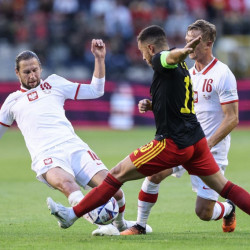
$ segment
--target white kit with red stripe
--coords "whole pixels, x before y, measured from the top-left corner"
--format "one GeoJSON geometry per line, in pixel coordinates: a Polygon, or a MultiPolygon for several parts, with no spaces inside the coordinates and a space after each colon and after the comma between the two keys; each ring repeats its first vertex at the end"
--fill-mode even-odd
{"type": "MultiPolygon", "coordinates": [[[[218,60],[218,59],[214,58],[202,71],[198,72],[195,67],[195,66],[190,69],[190,74],[193,82],[194,98],[195,111],[198,119],[204,131],[207,138],[209,138],[217,129],[220,125],[224,117],[221,105],[223,105],[234,102],[238,102],[237,85],[236,80],[233,74],[228,67],[228,66],[218,60]]],[[[217,163],[224,165],[228,165],[228,161],[227,156],[230,146],[230,135],[229,135],[211,149],[211,150],[217,163]]]]}
{"type": "Polygon", "coordinates": [[[66,99],[91,99],[99,97],[104,93],[105,78],[100,79],[93,77],[91,84],[80,84],[69,81],[57,75],[53,74],[43,81],[35,88],[28,90],[23,88],[9,95],[2,106],[0,112],[0,137],[5,132],[6,128],[10,127],[14,120],[15,120],[24,137],[26,145],[30,153],[32,159],[41,152],[73,138],[77,137],[71,124],[65,115],[65,111],[63,107],[66,99]]]}

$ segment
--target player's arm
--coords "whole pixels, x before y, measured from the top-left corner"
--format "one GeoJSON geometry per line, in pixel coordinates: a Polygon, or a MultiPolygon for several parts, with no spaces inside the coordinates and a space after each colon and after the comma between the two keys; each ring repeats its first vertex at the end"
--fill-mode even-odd
{"type": "Polygon", "coordinates": [[[91,51],[93,54],[95,58],[95,63],[93,76],[100,79],[105,77],[105,60],[106,50],[104,42],[100,39],[93,39],[91,45],[91,51]]]}
{"type": "Polygon", "coordinates": [[[234,103],[230,103],[221,105],[224,115],[224,119],[223,119],[221,124],[215,132],[208,140],[208,145],[210,149],[218,143],[228,135],[237,125],[239,121],[238,114],[238,102],[232,102],[234,103]]]}
{"type": "Polygon", "coordinates": [[[198,44],[199,44],[201,40],[201,36],[198,36],[198,37],[194,39],[188,43],[186,45],[184,48],[171,50],[167,56],[166,59],[166,64],[171,65],[177,64],[185,60],[185,59],[188,55],[189,54],[194,52],[194,50],[198,44]]]}
{"type": "Polygon", "coordinates": [[[77,90],[77,92],[74,99],[92,99],[100,97],[104,94],[105,80],[105,60],[106,50],[104,42],[100,39],[93,39],[91,45],[91,51],[93,54],[95,58],[94,72],[93,73],[92,80],[90,84],[81,84],[77,90]]]}
{"type": "Polygon", "coordinates": [[[140,100],[138,104],[138,108],[140,113],[144,113],[150,110],[152,110],[152,101],[151,101],[148,99],[142,99],[144,100],[140,100]]]}

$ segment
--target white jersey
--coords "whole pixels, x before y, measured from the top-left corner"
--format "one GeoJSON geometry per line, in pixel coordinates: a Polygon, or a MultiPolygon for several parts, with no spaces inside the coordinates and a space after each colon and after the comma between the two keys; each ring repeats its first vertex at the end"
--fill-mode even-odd
{"type": "Polygon", "coordinates": [[[93,78],[91,84],[80,84],[71,82],[57,75],[53,74],[43,81],[35,88],[29,90],[21,88],[21,89],[9,95],[2,106],[0,113],[0,130],[4,131],[4,127],[10,127],[14,120],[15,120],[24,137],[26,145],[30,153],[32,160],[40,153],[56,145],[58,145],[66,141],[77,137],[71,124],[65,115],[65,111],[63,107],[66,99],[88,99],[95,98],[103,94],[102,89],[99,83],[97,85],[93,78]]]}
{"type": "MultiPolygon", "coordinates": [[[[198,120],[202,127],[207,138],[209,138],[213,135],[220,125],[224,117],[221,105],[222,105],[238,101],[237,86],[236,80],[234,76],[228,67],[228,66],[214,58],[203,70],[199,72],[193,67],[189,70],[193,84],[194,96],[194,107],[198,120]]],[[[224,165],[228,165],[228,161],[227,157],[230,146],[230,135],[227,135],[224,139],[212,148],[211,151],[217,163],[224,165]]]]}

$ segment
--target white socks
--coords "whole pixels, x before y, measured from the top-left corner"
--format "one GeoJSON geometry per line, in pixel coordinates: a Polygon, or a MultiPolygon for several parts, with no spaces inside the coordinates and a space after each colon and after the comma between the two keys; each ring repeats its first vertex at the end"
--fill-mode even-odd
{"type": "Polygon", "coordinates": [[[214,207],[213,214],[211,218],[211,220],[217,220],[223,218],[223,217],[229,215],[232,210],[232,205],[228,204],[230,203],[224,202],[216,202],[214,207]],[[224,208],[224,212],[223,212],[223,208],[224,208]],[[223,213],[222,215],[222,211],[223,213]]]}
{"type": "Polygon", "coordinates": [[[68,201],[69,203],[72,207],[78,204],[84,197],[84,196],[80,190],[76,191],[75,191],[71,193],[68,197],[68,201]]]}
{"type": "Polygon", "coordinates": [[[118,229],[123,227],[125,224],[124,214],[125,206],[125,196],[123,192],[123,196],[122,199],[121,199],[117,201],[119,208],[119,213],[117,217],[114,221],[113,223],[118,229]]]}
{"type": "MultiPolygon", "coordinates": [[[[69,203],[72,207],[76,205],[84,198],[84,196],[80,190],[76,191],[75,191],[71,193],[68,197],[68,199],[69,203]]],[[[93,224],[93,222],[90,218],[88,214],[84,214],[86,215],[83,215],[83,218],[87,220],[89,222],[93,224]]],[[[74,212],[73,208],[72,209],[73,213],[74,212]]]]}
{"type": "Polygon", "coordinates": [[[138,224],[143,227],[145,228],[147,223],[148,218],[152,207],[153,207],[157,200],[160,184],[156,184],[152,182],[149,181],[148,178],[145,178],[144,182],[143,182],[141,190],[139,194],[138,203],[137,223],[138,224]]]}

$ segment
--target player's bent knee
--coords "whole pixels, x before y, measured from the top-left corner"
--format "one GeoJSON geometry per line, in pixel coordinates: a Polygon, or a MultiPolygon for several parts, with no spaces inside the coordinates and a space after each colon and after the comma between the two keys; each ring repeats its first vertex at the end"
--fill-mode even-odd
{"type": "Polygon", "coordinates": [[[58,181],[54,187],[60,191],[68,197],[71,193],[76,191],[80,190],[80,188],[77,183],[71,180],[60,180],[62,181],[58,181]]]}
{"type": "Polygon", "coordinates": [[[167,177],[173,173],[173,170],[171,169],[165,169],[167,170],[158,173],[151,176],[147,177],[149,181],[154,183],[156,184],[160,184],[161,182],[162,181],[167,177]]]}

